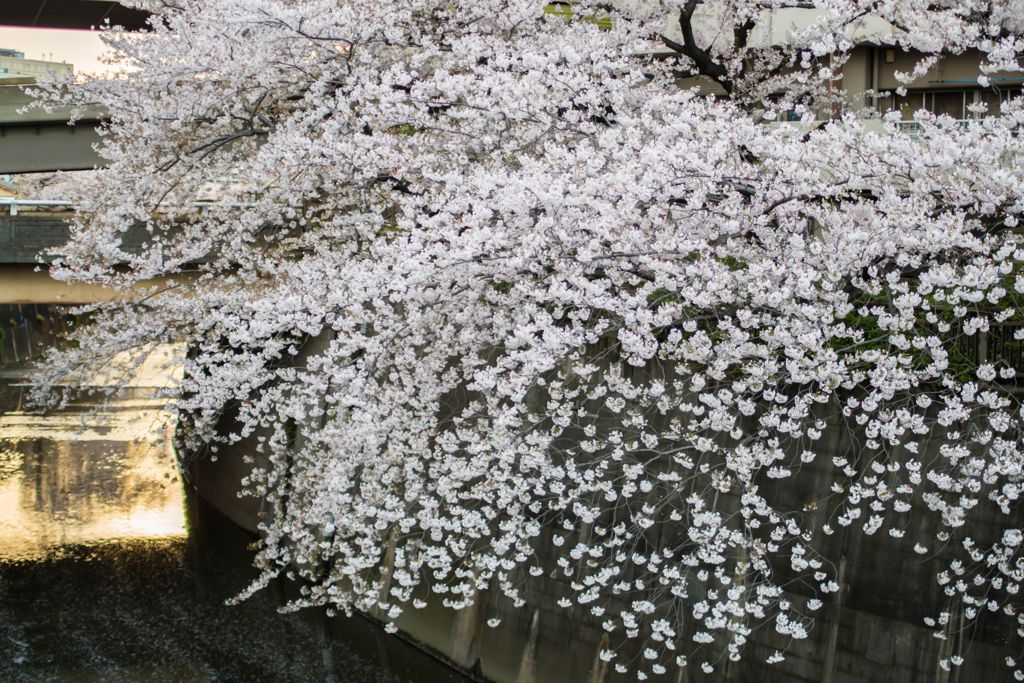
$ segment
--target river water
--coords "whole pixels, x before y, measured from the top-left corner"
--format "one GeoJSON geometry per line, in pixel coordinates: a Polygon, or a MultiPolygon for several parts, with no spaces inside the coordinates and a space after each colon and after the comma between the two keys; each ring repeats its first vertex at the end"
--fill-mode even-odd
{"type": "Polygon", "coordinates": [[[261,681],[460,681],[466,679],[363,618],[326,618],[322,612],[277,613],[286,588],[273,586],[235,607],[223,604],[253,578],[247,546],[253,539],[188,490],[179,476],[170,438],[174,428],[155,389],[162,381],[159,368],[141,369],[127,390],[101,407],[87,401],[44,416],[24,410],[25,371],[0,370],[0,681],[138,682],[261,681]]]}

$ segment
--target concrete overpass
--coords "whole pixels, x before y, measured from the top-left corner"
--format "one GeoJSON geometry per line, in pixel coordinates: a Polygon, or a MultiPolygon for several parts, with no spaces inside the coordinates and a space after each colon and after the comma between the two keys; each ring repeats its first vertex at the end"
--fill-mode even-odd
{"type": "MultiPolygon", "coordinates": [[[[148,292],[154,287],[161,289],[174,285],[177,281],[167,277],[147,281],[126,292],[98,285],[77,283],[71,284],[54,280],[49,274],[45,265],[37,266],[22,264],[0,264],[0,304],[48,304],[60,306],[80,305],[130,299],[142,291],[148,292]]],[[[188,278],[187,274],[177,277],[188,278]]]]}
{"type": "Polygon", "coordinates": [[[74,126],[69,125],[70,111],[65,109],[55,109],[49,112],[39,109],[33,109],[21,114],[18,110],[29,105],[34,101],[22,88],[33,83],[32,79],[8,79],[0,82],[0,174],[91,169],[103,163],[93,146],[101,140],[95,128],[103,120],[104,112],[99,110],[86,111],[74,126]]]}
{"type": "MultiPolygon", "coordinates": [[[[34,358],[63,335],[68,306],[138,298],[144,289],[146,295],[192,278],[193,274],[187,273],[147,281],[125,291],[91,284],[59,282],[50,276],[46,257],[39,254],[51,253],[65,243],[69,235],[67,207],[55,202],[37,202],[0,199],[0,367],[12,362],[19,363],[34,358]]],[[[138,233],[130,232],[125,239],[127,248],[141,245],[146,235],[141,227],[138,233]]]]}
{"type": "Polygon", "coordinates": [[[148,14],[140,10],[127,8],[109,0],[8,0],[0,3],[0,25],[31,28],[88,29],[101,26],[106,22],[135,30],[144,28],[148,14]]]}
{"type": "MultiPolygon", "coordinates": [[[[66,242],[69,236],[68,220],[70,213],[58,202],[31,202],[12,200],[0,200],[0,304],[51,304],[64,305],[98,303],[132,296],[134,292],[124,292],[96,285],[84,284],[70,284],[53,280],[49,275],[46,263],[50,259],[39,254],[51,253],[66,242]]],[[[146,237],[145,230],[140,227],[137,231],[131,231],[125,236],[124,243],[129,250],[142,245],[146,237]]],[[[148,289],[153,286],[167,286],[172,284],[167,277],[140,285],[139,289],[148,289]]]]}
{"type": "MultiPolygon", "coordinates": [[[[31,98],[20,89],[33,82],[29,79],[7,79],[0,82],[0,174],[90,169],[102,163],[92,146],[100,140],[95,128],[106,115],[100,110],[90,111],[73,126],[68,126],[69,112],[65,109],[47,113],[39,108],[20,115],[17,110],[31,103],[31,98]]],[[[140,10],[128,8],[110,0],[8,0],[0,2],[0,25],[28,28],[79,29],[87,30],[108,23],[134,30],[145,29],[148,14],[140,10]]]]}

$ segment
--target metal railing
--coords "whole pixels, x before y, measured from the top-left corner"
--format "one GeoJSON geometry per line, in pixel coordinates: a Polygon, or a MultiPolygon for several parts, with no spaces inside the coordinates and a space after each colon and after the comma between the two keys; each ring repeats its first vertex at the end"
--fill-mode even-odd
{"type": "MultiPolygon", "coordinates": [[[[0,212],[6,206],[10,216],[17,216],[21,207],[45,207],[55,208],[62,207],[73,211],[77,206],[72,200],[52,200],[22,199],[14,197],[1,197],[0,202],[0,212]]],[[[226,206],[230,208],[250,208],[258,205],[253,202],[235,202],[227,203],[214,200],[197,200],[191,204],[192,208],[203,210],[219,206],[226,206]]]]}
{"type": "MultiPolygon", "coordinates": [[[[913,137],[919,137],[923,132],[923,126],[920,122],[913,120],[905,120],[897,122],[897,126],[900,131],[904,132],[913,137]]],[[[980,121],[982,119],[958,119],[954,121],[961,131],[967,130],[971,123],[980,121]]]]}
{"type": "Polygon", "coordinates": [[[17,216],[19,212],[19,207],[65,207],[71,209],[75,208],[73,202],[66,200],[49,200],[27,199],[11,198],[5,197],[0,199],[0,207],[8,207],[9,214],[12,216],[17,216]]]}
{"type": "MultiPolygon", "coordinates": [[[[911,120],[897,122],[898,129],[913,137],[919,137],[923,134],[924,127],[920,122],[911,120]]],[[[986,120],[982,118],[976,118],[972,119],[959,119],[955,120],[957,127],[960,131],[966,131],[972,124],[976,125],[986,120]]],[[[1015,137],[1024,134],[1024,126],[1017,125],[1011,128],[1011,132],[1015,137]]]]}
{"type": "MultiPolygon", "coordinates": [[[[1016,321],[1006,321],[1001,323],[990,323],[989,330],[969,336],[962,336],[958,341],[958,350],[964,360],[973,365],[979,365],[990,362],[998,367],[1024,368],[1024,339],[1017,339],[1017,332],[1024,327],[1024,322],[1016,321]]],[[[999,377],[995,383],[1008,384],[1016,384],[1020,381],[1024,381],[1024,377],[1007,379],[999,377]]]]}

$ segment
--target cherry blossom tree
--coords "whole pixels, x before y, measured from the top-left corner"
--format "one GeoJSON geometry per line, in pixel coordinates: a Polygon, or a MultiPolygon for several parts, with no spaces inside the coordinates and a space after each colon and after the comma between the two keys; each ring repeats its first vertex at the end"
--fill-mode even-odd
{"type": "Polygon", "coordinates": [[[873,131],[835,80],[862,36],[920,57],[908,83],[946,54],[978,54],[980,83],[997,70],[1020,70],[1024,11],[1011,0],[644,1],[550,5],[542,1],[139,0],[154,15],[148,33],[105,32],[125,69],[121,77],[48,90],[51,104],[101,105],[111,112],[100,151],[110,166],[79,184],[73,236],[53,271],[57,277],[123,287],[170,274],[173,284],[124,301],[94,306],[68,348],[53,352],[40,379],[39,398],[59,401],[61,378],[151,341],[187,342],[189,352],[178,398],[182,444],[205,457],[237,457],[237,443],[254,444],[247,491],[266,500],[255,590],[285,572],[304,580],[301,604],[373,612],[392,620],[433,600],[460,609],[489,589],[522,606],[529,582],[560,576],[561,606],[583,609],[610,633],[604,659],[643,678],[689,664],[710,671],[739,656],[756,628],[773,629],[784,641],[806,638],[820,606],[834,598],[840,549],[855,535],[881,535],[945,564],[935,577],[955,605],[928,618],[943,637],[954,613],[972,622],[984,612],[1022,634],[1022,409],[1013,382],[1022,341],[1012,329],[1024,296],[1022,105],[1015,98],[969,124],[919,111],[913,136],[892,113],[873,131]],[[765,27],[784,11],[803,18],[779,40],[765,27]],[[150,239],[140,251],[124,247],[124,236],[143,225],[150,239]]]}

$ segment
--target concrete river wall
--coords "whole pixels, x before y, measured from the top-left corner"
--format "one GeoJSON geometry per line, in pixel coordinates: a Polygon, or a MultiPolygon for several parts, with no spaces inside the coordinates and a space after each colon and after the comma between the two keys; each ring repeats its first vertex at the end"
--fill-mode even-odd
{"type": "MultiPolygon", "coordinates": [[[[982,619],[966,630],[958,602],[946,596],[935,580],[936,572],[947,567],[950,554],[916,555],[912,549],[916,539],[933,539],[939,528],[935,513],[927,513],[917,500],[905,539],[895,539],[884,533],[866,536],[855,523],[848,535],[840,531],[830,537],[824,553],[832,562],[841,588],[819,611],[809,639],[791,642],[775,633],[770,625],[752,632],[741,662],[731,662],[707,676],[694,664],[659,677],[666,681],[735,681],[848,683],[925,681],[939,683],[961,683],[1012,680],[1012,672],[1003,661],[1020,645],[1007,621],[982,619]],[[944,639],[937,639],[935,629],[926,627],[922,619],[947,610],[953,614],[944,639]],[[966,663],[947,672],[938,665],[942,658],[964,653],[966,663]],[[786,661],[772,666],[764,661],[777,649],[786,648],[786,661]]],[[[555,604],[559,597],[570,593],[566,577],[547,574],[530,580],[525,589],[526,606],[516,608],[498,592],[479,593],[475,607],[456,612],[432,605],[422,610],[408,610],[397,622],[401,632],[477,679],[505,683],[605,683],[637,679],[619,674],[597,656],[608,643],[599,618],[580,608],[562,609],[555,604]],[[485,626],[485,617],[502,619],[497,629],[485,626]]],[[[199,493],[239,525],[255,531],[260,513],[260,501],[238,497],[239,483],[249,470],[241,455],[257,456],[253,442],[241,441],[222,453],[215,462],[202,457],[188,463],[188,476],[199,493]]],[[[826,495],[838,475],[831,456],[842,454],[848,457],[860,447],[832,415],[832,423],[817,444],[818,458],[798,478],[782,480],[772,499],[787,509],[805,509],[808,528],[821,528],[828,510],[807,503],[826,495]]],[[[978,539],[997,539],[1007,518],[981,505],[968,520],[971,535],[978,539]]],[[[536,546],[544,566],[555,565],[548,532],[536,546]]],[[[795,582],[788,589],[796,602],[813,595],[795,582]]],[[[916,458],[927,463],[930,454],[927,447],[916,458]]],[[[665,529],[657,533],[679,533],[681,529],[665,529]]]]}

